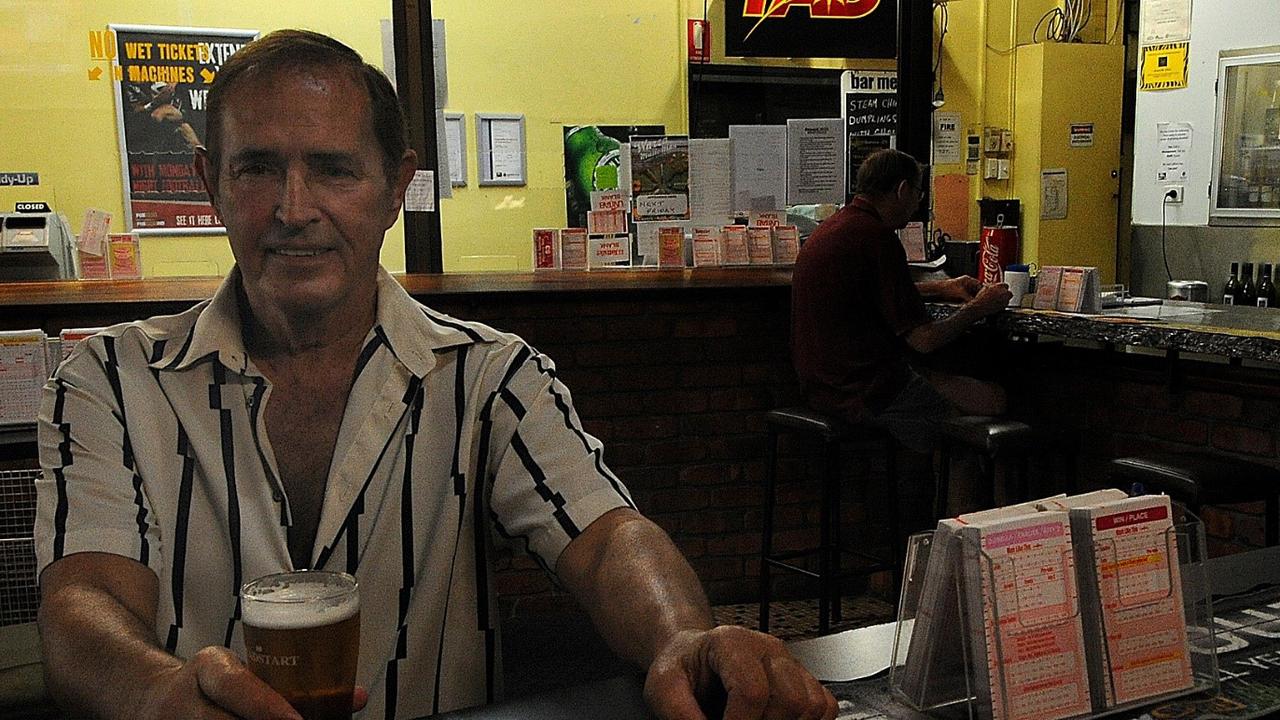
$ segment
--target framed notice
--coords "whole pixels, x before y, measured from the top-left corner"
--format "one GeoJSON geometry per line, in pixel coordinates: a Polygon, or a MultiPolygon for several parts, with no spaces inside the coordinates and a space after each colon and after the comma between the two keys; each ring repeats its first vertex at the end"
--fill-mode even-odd
{"type": "Polygon", "coordinates": [[[112,24],[116,54],[112,67],[125,208],[125,223],[129,230],[140,234],[213,234],[225,232],[194,169],[194,149],[205,142],[206,94],[222,64],[235,52],[258,36],[257,30],[170,27],[112,24]]]}
{"type": "Polygon", "coordinates": [[[447,145],[450,186],[455,187],[467,186],[466,137],[465,116],[460,113],[446,113],[444,114],[447,145]]]}
{"type": "Polygon", "coordinates": [[[476,113],[476,119],[479,178],[478,184],[482,186],[518,186],[526,184],[526,158],[525,119],[523,115],[476,113]]]}

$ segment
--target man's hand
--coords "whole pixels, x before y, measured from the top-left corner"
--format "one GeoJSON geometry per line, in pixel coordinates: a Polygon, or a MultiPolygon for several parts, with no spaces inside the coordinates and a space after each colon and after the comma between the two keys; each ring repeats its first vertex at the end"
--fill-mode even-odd
{"type": "Polygon", "coordinates": [[[188,661],[140,681],[138,686],[144,690],[139,703],[137,718],[243,718],[247,720],[303,720],[296,710],[281,696],[257,677],[229,650],[219,647],[206,647],[198,652],[188,661]]]}
{"type": "Polygon", "coordinates": [[[655,656],[649,668],[644,691],[647,703],[661,720],[706,720],[701,706],[719,704],[724,691],[724,720],[835,720],[838,705],[833,696],[796,661],[777,638],[741,627],[721,626],[707,631],[687,631],[676,634],[655,656]]]}
{"type": "Polygon", "coordinates": [[[977,294],[968,304],[971,307],[983,317],[1005,309],[1012,297],[1007,284],[1002,283],[982,287],[977,294]]]}
{"type": "Polygon", "coordinates": [[[950,278],[946,280],[921,282],[916,285],[917,289],[925,300],[964,303],[972,300],[983,286],[976,278],[969,276],[961,276],[956,278],[950,278]]]}

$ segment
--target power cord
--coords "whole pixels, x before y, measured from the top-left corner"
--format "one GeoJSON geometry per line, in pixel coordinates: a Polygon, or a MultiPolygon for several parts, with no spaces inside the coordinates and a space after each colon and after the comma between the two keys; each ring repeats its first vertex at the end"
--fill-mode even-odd
{"type": "Polygon", "coordinates": [[[940,108],[945,102],[945,96],[943,88],[943,78],[941,70],[942,62],[943,42],[948,31],[949,19],[948,5],[946,0],[935,1],[935,8],[939,9],[939,33],[936,51],[936,57],[933,67],[933,74],[936,80],[937,87],[932,98],[932,104],[934,108],[940,108]]]}
{"type": "Polygon", "coordinates": [[[1059,8],[1055,7],[1044,14],[1033,29],[1032,42],[1038,42],[1040,27],[1045,26],[1044,41],[1065,42],[1075,42],[1079,34],[1092,17],[1092,0],[1063,0],[1063,6],[1059,8]]]}
{"type": "Polygon", "coordinates": [[[1167,222],[1166,213],[1168,204],[1173,200],[1177,198],[1178,193],[1174,188],[1166,191],[1162,199],[1161,249],[1164,263],[1168,280],[1173,281],[1173,276],[1171,272],[1167,255],[1166,232],[1166,226],[1167,222]]]}

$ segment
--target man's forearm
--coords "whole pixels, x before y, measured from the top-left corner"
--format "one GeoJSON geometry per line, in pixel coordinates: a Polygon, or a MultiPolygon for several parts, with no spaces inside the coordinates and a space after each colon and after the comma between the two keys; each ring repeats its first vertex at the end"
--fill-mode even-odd
{"type": "Polygon", "coordinates": [[[666,534],[650,521],[631,510],[616,510],[598,519],[574,543],[586,538],[588,545],[568,548],[556,568],[563,582],[590,614],[595,625],[614,652],[646,669],[657,652],[680,631],[709,629],[714,625],[707,599],[693,570],[666,534]]]}
{"type": "Polygon", "coordinates": [[[155,632],[104,590],[72,584],[45,598],[40,611],[40,627],[46,679],[50,692],[63,708],[99,717],[136,718],[135,708],[147,679],[161,672],[180,667],[181,661],[163,651],[152,639],[155,632]]]}
{"type": "Polygon", "coordinates": [[[906,339],[909,345],[918,352],[927,354],[957,339],[963,332],[985,316],[971,305],[964,305],[944,319],[929,322],[916,328],[908,333],[906,339]]]}

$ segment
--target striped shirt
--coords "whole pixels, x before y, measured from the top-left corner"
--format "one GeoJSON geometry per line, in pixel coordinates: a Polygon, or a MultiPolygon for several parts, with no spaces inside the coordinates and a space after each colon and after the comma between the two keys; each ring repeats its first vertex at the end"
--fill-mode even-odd
{"type": "MultiPolygon", "coordinates": [[[[415,302],[386,271],[380,271],[376,320],[361,354],[330,467],[311,567],[353,573],[361,585],[362,621],[358,680],[372,695],[360,718],[410,718],[493,701],[500,689],[497,614],[490,560],[496,543],[515,543],[552,572],[559,554],[580,531],[609,509],[632,505],[628,492],[603,462],[601,443],[585,432],[552,362],[515,336],[439,314],[415,302]]],[[[234,270],[214,297],[181,314],[118,325],[80,344],[45,386],[38,427],[43,478],[38,482],[37,552],[40,568],[75,552],[96,551],[126,556],[150,567],[160,581],[155,637],[166,650],[185,659],[204,646],[223,645],[244,656],[237,588],[248,579],[292,568],[286,537],[291,515],[265,429],[263,408],[271,401],[271,385],[252,364],[242,343],[234,270]]]]}

